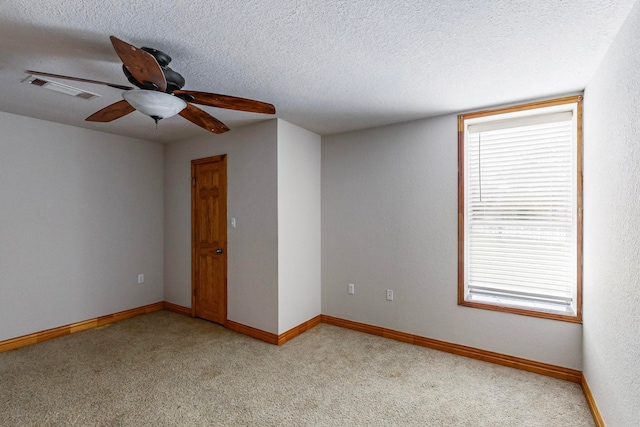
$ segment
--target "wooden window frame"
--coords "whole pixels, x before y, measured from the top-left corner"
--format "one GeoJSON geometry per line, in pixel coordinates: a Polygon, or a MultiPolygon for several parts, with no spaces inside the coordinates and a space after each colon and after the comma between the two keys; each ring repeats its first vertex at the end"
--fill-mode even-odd
{"type": "Polygon", "coordinates": [[[485,110],[458,115],[458,305],[475,308],[575,323],[582,323],[583,240],[583,126],[582,122],[583,116],[583,95],[578,95],[494,109],[485,110]],[[576,137],[577,161],[576,169],[577,177],[576,201],[577,217],[577,244],[576,305],[576,316],[551,313],[515,307],[508,307],[479,302],[465,301],[465,222],[464,201],[465,189],[464,185],[465,173],[465,120],[475,118],[522,111],[567,104],[577,103],[577,133],[576,137]]]}

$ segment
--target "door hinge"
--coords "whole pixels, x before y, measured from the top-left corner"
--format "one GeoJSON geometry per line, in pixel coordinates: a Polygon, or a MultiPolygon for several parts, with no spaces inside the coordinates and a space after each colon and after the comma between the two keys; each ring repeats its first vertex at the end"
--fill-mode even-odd
{"type": "Polygon", "coordinates": [[[196,178],[194,177],[192,177],[192,186],[196,187],[194,186],[196,186],[196,178]]]}

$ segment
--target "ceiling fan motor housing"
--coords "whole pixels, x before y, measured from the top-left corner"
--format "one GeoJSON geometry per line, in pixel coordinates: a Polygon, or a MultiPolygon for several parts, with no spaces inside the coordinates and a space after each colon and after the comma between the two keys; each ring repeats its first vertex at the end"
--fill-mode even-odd
{"type": "MultiPolygon", "coordinates": [[[[164,74],[167,85],[165,92],[168,93],[172,93],[173,91],[181,89],[185,84],[185,79],[178,73],[174,71],[168,67],[161,67],[163,74],[164,74]]],[[[132,84],[141,89],[150,90],[157,90],[157,86],[155,84],[148,82],[138,82],[132,75],[125,65],[123,64],[122,68],[125,75],[128,81],[132,84]]]]}
{"type": "MultiPolygon", "coordinates": [[[[165,92],[167,93],[171,93],[182,88],[185,84],[185,79],[180,74],[173,70],[168,66],[172,59],[170,56],[163,52],[156,49],[145,47],[141,47],[142,50],[152,55],[156,60],[160,66],[165,77],[167,85],[165,92]]],[[[131,74],[123,63],[123,71],[129,82],[139,88],[149,90],[157,90],[157,88],[154,84],[147,82],[138,82],[131,74]]]]}
{"type": "Polygon", "coordinates": [[[181,89],[185,84],[185,79],[178,73],[168,67],[161,67],[165,77],[167,83],[167,87],[166,92],[171,94],[173,91],[181,89]]]}
{"type": "Polygon", "coordinates": [[[141,47],[141,51],[142,50],[152,55],[157,61],[160,66],[164,68],[165,67],[172,61],[172,58],[167,54],[163,52],[153,48],[145,47],[141,47]]]}

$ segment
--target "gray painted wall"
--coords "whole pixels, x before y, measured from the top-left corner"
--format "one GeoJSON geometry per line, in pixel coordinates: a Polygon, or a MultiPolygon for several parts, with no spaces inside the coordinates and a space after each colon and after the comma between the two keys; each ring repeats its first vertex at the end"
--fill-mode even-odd
{"type": "Polygon", "coordinates": [[[191,189],[190,170],[191,160],[227,153],[228,191],[228,219],[236,217],[237,228],[228,228],[228,319],[272,333],[278,334],[278,231],[277,208],[277,120],[271,120],[254,125],[235,129],[222,135],[203,134],[200,138],[165,145],[165,301],[191,308],[191,189]]]}
{"type": "Polygon", "coordinates": [[[640,25],[640,2],[633,9],[617,36],[597,72],[587,86],[585,95],[584,134],[584,364],[584,373],[604,420],[608,427],[640,425],[640,177],[640,41],[638,37],[640,25]]]}
{"type": "Polygon", "coordinates": [[[278,120],[278,300],[279,334],[283,333],[320,314],[321,304],[321,206],[321,140],[320,136],[284,121],[278,120]]]}
{"type": "Polygon", "coordinates": [[[161,301],[163,297],[163,148],[161,144],[107,134],[0,112],[0,128],[2,132],[0,153],[0,340],[7,339],[161,301]],[[145,273],[145,284],[137,284],[137,273],[145,273]]]}
{"type": "Polygon", "coordinates": [[[457,306],[457,116],[449,115],[419,121],[325,137],[322,141],[322,313],[427,337],[581,370],[582,326],[575,324],[457,306]],[[355,295],[347,295],[347,283],[355,283],[355,295]],[[386,288],[394,291],[394,301],[386,301],[386,288]]]}

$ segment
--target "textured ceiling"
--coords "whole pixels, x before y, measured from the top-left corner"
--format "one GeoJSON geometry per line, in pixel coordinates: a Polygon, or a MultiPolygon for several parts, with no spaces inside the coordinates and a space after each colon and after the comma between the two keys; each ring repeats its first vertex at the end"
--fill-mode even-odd
{"type": "MultiPolygon", "coordinates": [[[[207,132],[177,116],[160,122],[157,131],[151,119],[137,112],[110,123],[87,123],[84,118],[122,97],[118,90],[104,86],[60,81],[102,95],[91,100],[75,98],[21,83],[25,68],[128,85],[108,37],[112,34],[134,45],[154,47],[167,53],[174,59],[170,66],[186,78],[185,88],[256,99],[276,105],[277,117],[322,135],[389,124],[436,115],[573,92],[584,88],[636,0],[427,1],[319,0],[172,1],[128,0],[4,0],[0,5],[0,107],[2,111],[124,135],[165,142],[203,135],[207,132]]],[[[232,128],[267,119],[273,116],[202,107],[232,128]]]]}

